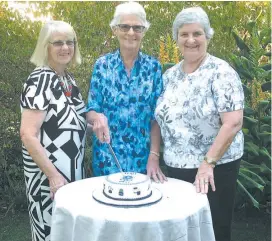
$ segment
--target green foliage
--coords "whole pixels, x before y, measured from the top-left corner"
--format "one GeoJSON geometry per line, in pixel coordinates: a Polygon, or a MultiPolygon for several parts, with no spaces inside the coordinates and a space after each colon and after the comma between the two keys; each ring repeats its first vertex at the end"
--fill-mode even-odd
{"type": "Polygon", "coordinates": [[[242,195],[246,194],[250,199],[251,203],[256,207],[259,207],[259,202],[263,205],[270,201],[271,173],[271,155],[270,151],[271,141],[271,124],[265,124],[262,120],[262,113],[266,114],[271,113],[271,109],[265,112],[264,109],[267,109],[267,106],[263,106],[260,102],[256,111],[249,107],[248,106],[245,112],[243,131],[245,138],[245,144],[243,160],[247,161],[242,161],[240,170],[239,175],[239,180],[238,185],[240,192],[242,195]]]}
{"type": "Polygon", "coordinates": [[[1,113],[0,124],[0,203],[1,211],[12,211],[17,208],[26,208],[25,187],[24,183],[22,159],[21,156],[21,143],[19,137],[20,114],[19,103],[19,97],[23,82],[34,67],[26,60],[33,50],[31,43],[35,44],[32,39],[32,30],[30,33],[28,29],[30,23],[34,32],[35,27],[38,25],[27,20],[23,22],[18,12],[7,11],[7,2],[0,2],[0,51],[1,55],[0,62],[0,109],[1,113]]]}
{"type": "Polygon", "coordinates": [[[260,204],[264,205],[270,201],[271,190],[271,101],[271,90],[264,92],[261,87],[268,81],[271,81],[270,77],[271,73],[271,56],[267,55],[267,50],[271,44],[271,29],[267,28],[262,29],[258,28],[256,21],[251,21],[246,26],[243,36],[239,36],[235,31],[232,32],[239,50],[230,56],[235,69],[243,80],[246,100],[244,114],[244,119],[243,130],[245,138],[245,149],[243,159],[240,170],[238,184],[239,192],[242,196],[246,195],[254,206],[258,208],[260,204]],[[263,61],[265,63],[265,69],[263,61]]]}
{"type": "Polygon", "coordinates": [[[176,63],[166,63],[162,65],[162,69],[163,73],[168,69],[174,66],[176,63]]]}
{"type": "Polygon", "coordinates": [[[0,195],[0,211],[4,211],[13,210],[16,208],[26,208],[25,188],[24,187],[23,170],[21,156],[21,144],[18,138],[19,135],[18,130],[18,126],[19,124],[17,120],[18,118],[18,113],[11,112],[8,108],[4,109],[2,106],[1,110],[0,129],[0,141],[1,145],[0,154],[0,195]]]}

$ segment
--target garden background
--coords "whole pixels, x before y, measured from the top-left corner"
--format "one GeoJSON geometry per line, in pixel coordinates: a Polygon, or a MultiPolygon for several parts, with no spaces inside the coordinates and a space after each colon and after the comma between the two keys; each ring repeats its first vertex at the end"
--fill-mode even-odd
{"type": "MultiPolygon", "coordinates": [[[[165,70],[182,59],[171,36],[171,29],[172,23],[177,13],[185,7],[194,6],[201,6],[207,11],[215,34],[209,45],[208,52],[229,62],[239,74],[242,80],[246,98],[243,131],[245,135],[245,151],[239,175],[236,205],[236,209],[252,207],[261,209],[270,214],[271,202],[271,2],[195,2],[191,1],[181,2],[168,2],[144,1],[140,3],[144,6],[151,25],[143,40],[142,50],[146,53],[159,58],[165,70]]],[[[19,99],[23,83],[34,68],[29,61],[37,40],[40,29],[45,17],[70,22],[77,34],[83,61],[79,67],[70,70],[74,75],[86,101],[93,64],[98,57],[117,48],[118,44],[109,26],[115,7],[119,2],[29,2],[23,14],[14,8],[10,8],[10,3],[1,1],[0,6],[0,138],[0,214],[6,215],[10,213],[15,213],[26,209],[26,202],[21,151],[21,142],[19,137],[20,117],[19,99]]],[[[91,140],[88,140],[85,158],[87,175],[91,177],[91,140]]]]}

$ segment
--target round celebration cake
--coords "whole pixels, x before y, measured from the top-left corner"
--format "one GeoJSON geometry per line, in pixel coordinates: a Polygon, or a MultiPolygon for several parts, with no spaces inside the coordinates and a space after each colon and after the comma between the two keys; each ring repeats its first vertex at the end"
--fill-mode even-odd
{"type": "Polygon", "coordinates": [[[127,201],[140,200],[146,198],[147,198],[152,195],[151,186],[151,182],[150,178],[146,175],[145,175],[138,173],[130,172],[126,172],[128,173],[117,173],[107,176],[103,184],[103,194],[107,197],[111,198],[115,200],[129,200],[127,201]]]}
{"type": "Polygon", "coordinates": [[[130,172],[125,172],[123,173],[117,173],[106,176],[103,182],[103,186],[102,190],[96,189],[93,193],[93,198],[99,202],[105,204],[115,206],[134,207],[157,203],[162,197],[161,192],[157,189],[152,186],[150,177],[146,175],[140,173],[130,172]]]}

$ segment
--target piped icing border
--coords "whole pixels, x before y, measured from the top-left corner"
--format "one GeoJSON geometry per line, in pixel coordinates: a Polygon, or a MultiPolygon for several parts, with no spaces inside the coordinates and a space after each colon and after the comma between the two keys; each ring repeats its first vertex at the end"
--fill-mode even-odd
{"type": "Polygon", "coordinates": [[[143,200],[149,198],[152,194],[152,190],[149,195],[139,198],[133,198],[135,199],[129,198],[114,198],[108,195],[104,192],[104,191],[103,189],[103,194],[108,198],[118,201],[136,201],[143,200]]]}

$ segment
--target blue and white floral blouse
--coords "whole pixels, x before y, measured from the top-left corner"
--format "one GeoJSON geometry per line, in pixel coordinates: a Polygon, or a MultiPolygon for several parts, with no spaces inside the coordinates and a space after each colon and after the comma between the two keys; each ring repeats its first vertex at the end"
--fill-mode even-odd
{"type": "MultiPolygon", "coordinates": [[[[179,168],[198,168],[216,137],[222,124],[219,113],[244,109],[244,96],[241,81],[238,75],[227,62],[208,54],[207,58],[201,66],[193,73],[187,74],[182,71],[182,61],[168,70],[163,74],[164,87],[164,91],[158,100],[155,112],[155,117],[161,128],[161,132],[164,144],[164,160],[168,166],[179,168]]],[[[239,159],[243,153],[244,140],[242,131],[238,131],[232,143],[221,159],[216,163],[221,164],[239,159]]]]}
{"type": "MultiPolygon", "coordinates": [[[[90,84],[90,89],[88,98],[87,111],[93,110],[99,113],[103,113],[107,117],[111,135],[111,143],[114,151],[121,164],[123,171],[146,173],[146,166],[150,149],[150,142],[151,120],[154,120],[154,111],[156,106],[156,102],[162,91],[162,72],[160,63],[154,58],[140,52],[128,78],[119,50],[116,51],[101,57],[96,61],[93,72],[90,84]]],[[[119,171],[109,150],[107,144],[101,144],[94,134],[93,143],[93,157],[92,162],[94,175],[96,176],[112,174],[119,171]]]]}

